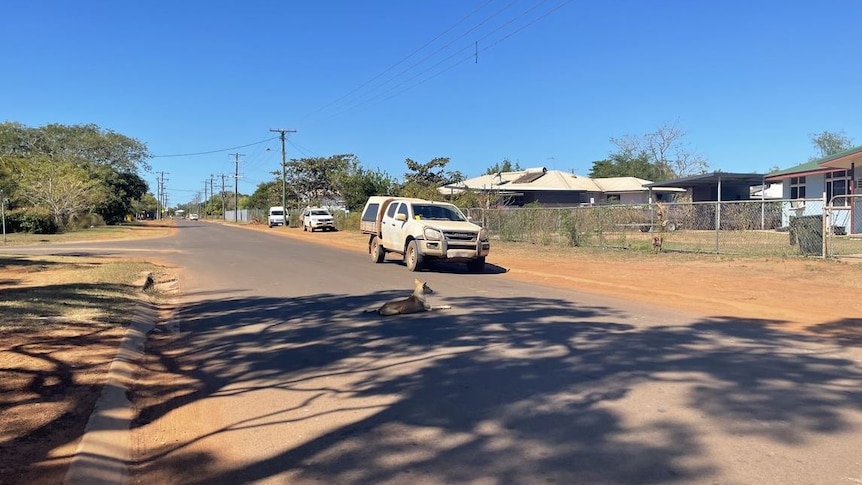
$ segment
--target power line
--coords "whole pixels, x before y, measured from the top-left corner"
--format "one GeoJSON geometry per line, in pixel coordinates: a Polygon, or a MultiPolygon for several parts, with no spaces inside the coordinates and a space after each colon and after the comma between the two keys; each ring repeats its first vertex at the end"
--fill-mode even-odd
{"type": "Polygon", "coordinates": [[[305,120],[318,113],[350,96],[381,77],[395,68],[453,30],[459,25],[495,0],[488,0],[447,29],[413,51],[409,54],[352,90],[331,102],[306,115],[302,116],[299,120],[305,120]]]}
{"type": "MultiPolygon", "coordinates": [[[[541,0],[495,28],[488,33],[414,75],[409,77],[377,94],[372,95],[391,83],[395,79],[408,73],[494,19],[513,6],[518,0],[512,0],[501,8],[490,14],[451,41],[394,75],[387,77],[383,82],[371,87],[368,92],[336,109],[334,113],[319,120],[327,120],[345,113],[386,101],[413,89],[441,75],[470,60],[476,61],[479,54],[492,48],[555,12],[573,0],[566,0],[524,25],[485,46],[480,46],[480,42],[490,37],[538,8],[550,0],[541,0]],[[472,52],[424,78],[421,77],[428,74],[468,49],[472,52]]],[[[494,1],[487,0],[445,30],[398,61],[342,96],[301,118],[307,119],[337,104],[362,90],[454,30],[494,1]]],[[[263,144],[279,138],[271,137],[256,142],[227,148],[197,152],[177,154],[154,155],[150,158],[165,158],[199,156],[230,151],[263,144]]],[[[254,165],[257,158],[257,151],[250,162],[254,165]]]]}
{"type": "Polygon", "coordinates": [[[277,139],[277,137],[272,137],[260,141],[244,145],[228,148],[223,149],[192,153],[179,154],[159,155],[155,155],[150,158],[165,158],[176,157],[193,156],[204,155],[223,152],[252,146],[257,145],[271,141],[277,139]]]}
{"type": "MultiPolygon", "coordinates": [[[[394,85],[385,91],[376,95],[357,100],[323,119],[328,120],[354,110],[383,102],[413,89],[441,75],[470,60],[476,59],[479,53],[484,52],[494,47],[559,10],[573,0],[566,0],[543,13],[529,22],[489,44],[480,48],[478,42],[488,39],[502,30],[531,13],[550,0],[541,0],[479,38],[476,42],[466,45],[429,67],[406,79],[394,85]],[[473,51],[467,55],[423,79],[419,78],[446,63],[467,50],[473,51]],[[409,84],[418,79],[414,84],[409,84]]],[[[400,72],[399,75],[406,73],[410,69],[400,72]]],[[[422,60],[424,61],[433,56],[428,56],[422,60]]],[[[434,53],[440,52],[442,48],[434,53]]],[[[451,43],[443,47],[448,47],[451,43]]]]}

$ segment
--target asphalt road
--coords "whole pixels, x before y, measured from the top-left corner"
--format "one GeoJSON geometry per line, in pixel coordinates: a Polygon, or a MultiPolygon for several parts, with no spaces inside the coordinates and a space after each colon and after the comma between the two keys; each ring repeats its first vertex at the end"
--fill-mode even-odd
{"type": "Polygon", "coordinates": [[[770,331],[762,322],[700,317],[666,309],[520,282],[491,264],[483,275],[466,274],[456,265],[413,274],[395,260],[376,266],[362,253],[309,244],[265,232],[183,220],[176,236],[157,240],[88,244],[67,251],[150,255],[182,266],[180,308],[170,324],[177,329],[173,345],[183,351],[164,357],[173,373],[164,385],[173,392],[161,405],[141,410],[149,424],[136,430],[138,474],[133,483],[157,477],[185,484],[265,483],[270,484],[632,484],[655,483],[714,484],[862,484],[862,351],[803,336],[770,331]],[[446,311],[382,318],[362,310],[408,294],[416,275],[438,290],[431,302],[454,307],[446,311]]]}

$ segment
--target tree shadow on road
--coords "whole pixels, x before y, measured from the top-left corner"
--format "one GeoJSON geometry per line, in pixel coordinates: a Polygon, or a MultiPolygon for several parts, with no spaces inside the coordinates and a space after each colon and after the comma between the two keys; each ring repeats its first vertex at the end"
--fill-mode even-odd
{"type": "Polygon", "coordinates": [[[136,476],[145,482],[153,476],[172,477],[177,484],[246,483],[286,474],[295,482],[346,483],[465,483],[484,479],[497,483],[685,483],[712,476],[720,464],[710,462],[696,424],[666,409],[678,405],[733,433],[789,444],[804,443],[810,433],[833,434],[849,428],[845,412],[862,410],[862,388],[843,385],[862,380],[862,371],[853,360],[821,351],[825,344],[816,337],[782,332],[769,327],[781,322],[714,317],[680,327],[654,322],[631,324],[614,308],[581,306],[553,298],[452,298],[452,306],[471,312],[439,312],[382,318],[361,311],[402,293],[388,292],[356,296],[329,294],[292,298],[210,298],[182,309],[179,334],[159,333],[150,340],[148,370],[173,375],[168,385],[136,389],[138,402],[144,404],[134,425],[142,427],[186,405],[204,399],[280,389],[303,405],[283,404],[264,416],[250,416],[214,434],[261,426],[281,426],[308,421],[315,401],[334,394],[351,403],[386,402],[382,405],[358,404],[352,420],[335,410],[311,416],[344,424],[247,466],[232,467],[190,445],[213,436],[196,436],[137,457],[136,476]],[[657,402],[643,396],[658,389],[673,389],[677,401],[657,402]],[[641,406],[637,424],[622,416],[621,406],[641,406]],[[338,376],[350,384],[333,385],[326,379],[338,376]]]}

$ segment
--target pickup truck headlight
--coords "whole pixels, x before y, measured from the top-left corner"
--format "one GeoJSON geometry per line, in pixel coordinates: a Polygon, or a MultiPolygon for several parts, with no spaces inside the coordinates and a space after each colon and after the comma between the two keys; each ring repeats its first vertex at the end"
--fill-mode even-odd
{"type": "Polygon", "coordinates": [[[489,239],[489,235],[486,229],[482,228],[479,232],[478,235],[478,239],[481,241],[488,241],[489,239]]]}
{"type": "Polygon", "coordinates": [[[424,236],[426,240],[431,240],[438,241],[442,239],[442,234],[439,230],[429,227],[424,227],[424,236]]]}

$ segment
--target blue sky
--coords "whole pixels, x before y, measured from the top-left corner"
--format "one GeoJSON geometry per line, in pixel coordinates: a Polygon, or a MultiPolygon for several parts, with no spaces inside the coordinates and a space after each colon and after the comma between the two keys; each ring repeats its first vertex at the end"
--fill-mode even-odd
{"type": "Polygon", "coordinates": [[[154,189],[157,172],[165,172],[170,205],[191,201],[213,175],[218,187],[223,173],[231,190],[239,152],[239,192],[250,194],[280,166],[280,144],[271,128],[296,129],[288,136],[287,158],[355,153],[363,166],[402,177],[405,157],[424,162],[436,157],[450,157],[449,168],[472,178],[506,157],[524,167],[545,166],[586,175],[592,164],[614,150],[609,138],[643,134],[674,121],[685,131],[687,148],[706,157],[712,170],[758,172],[800,164],[815,154],[809,135],[824,131],[842,132],[862,144],[862,1],[730,0],[715,2],[683,0],[452,0],[162,1],[132,2],[97,0],[75,2],[11,0],[0,5],[3,71],[0,81],[0,119],[29,125],[94,123],[145,142],[156,157],[149,161],[154,171],[143,174],[154,189]]]}

